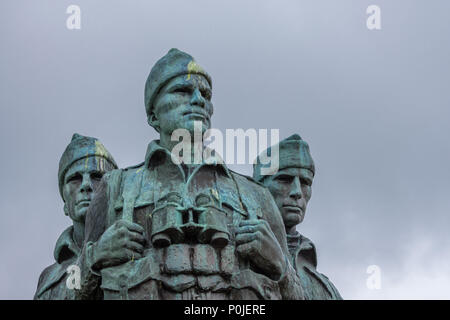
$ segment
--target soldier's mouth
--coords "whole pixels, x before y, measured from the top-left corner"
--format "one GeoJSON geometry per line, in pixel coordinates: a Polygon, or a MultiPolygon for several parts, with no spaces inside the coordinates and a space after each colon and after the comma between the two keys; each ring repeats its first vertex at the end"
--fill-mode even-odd
{"type": "Polygon", "coordinates": [[[82,200],[78,202],[77,205],[77,206],[86,207],[84,206],[89,206],[90,204],[90,200],[82,200]]]}
{"type": "Polygon", "coordinates": [[[199,112],[191,111],[187,111],[183,113],[183,116],[187,116],[197,118],[204,119],[208,119],[208,117],[204,114],[199,112]]]}
{"type": "Polygon", "coordinates": [[[291,212],[299,213],[299,214],[303,212],[302,208],[298,206],[288,205],[284,205],[283,208],[291,212]]]}

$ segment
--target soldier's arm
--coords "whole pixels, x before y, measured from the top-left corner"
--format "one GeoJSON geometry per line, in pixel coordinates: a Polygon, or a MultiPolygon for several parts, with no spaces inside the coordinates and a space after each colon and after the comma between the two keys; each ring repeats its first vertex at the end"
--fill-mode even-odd
{"type": "Polygon", "coordinates": [[[80,290],[76,290],[76,298],[84,300],[87,299],[102,299],[102,293],[100,287],[101,281],[100,272],[96,269],[94,264],[93,249],[97,241],[105,230],[106,226],[108,207],[107,182],[108,175],[105,175],[97,189],[94,197],[87,212],[85,222],[85,242],[81,253],[77,261],[77,265],[80,267],[81,275],[80,290]]]}
{"type": "Polygon", "coordinates": [[[79,260],[79,264],[81,271],[81,289],[78,294],[78,299],[89,299],[102,298],[103,294],[100,288],[101,280],[100,270],[104,268],[115,266],[126,262],[132,259],[140,259],[144,250],[145,239],[143,235],[144,231],[143,227],[135,223],[121,219],[116,219],[115,215],[109,219],[109,206],[112,206],[119,190],[120,184],[121,171],[115,170],[105,175],[90,206],[86,217],[85,228],[85,242],[82,253],[79,260]]]}

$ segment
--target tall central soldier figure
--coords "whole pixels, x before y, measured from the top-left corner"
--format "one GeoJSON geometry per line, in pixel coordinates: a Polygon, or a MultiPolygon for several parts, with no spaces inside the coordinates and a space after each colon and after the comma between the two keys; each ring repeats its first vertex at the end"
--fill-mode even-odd
{"type": "Polygon", "coordinates": [[[82,270],[82,282],[78,297],[84,299],[102,298],[109,299],[304,299],[300,281],[290,262],[285,230],[280,212],[268,190],[248,177],[240,175],[228,169],[219,158],[213,155],[199,164],[175,163],[170,152],[179,141],[171,141],[172,133],[177,129],[187,129],[194,138],[194,121],[201,121],[203,133],[210,128],[213,111],[211,100],[211,78],[194,60],[190,55],[177,49],[171,49],[151,70],[145,86],[145,103],[148,122],[160,135],[160,139],[149,143],[144,162],[136,166],[111,172],[105,175],[89,210],[86,221],[86,238],[83,252],[78,262],[82,270]]]}

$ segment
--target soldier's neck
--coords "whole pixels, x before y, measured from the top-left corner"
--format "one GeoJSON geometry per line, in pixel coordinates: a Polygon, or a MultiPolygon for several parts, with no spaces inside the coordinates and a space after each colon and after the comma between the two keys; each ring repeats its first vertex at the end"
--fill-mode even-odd
{"type": "MultiPolygon", "coordinates": [[[[194,141],[190,141],[188,145],[190,150],[190,163],[185,163],[186,166],[189,167],[197,165],[202,162],[203,145],[199,144],[195,145],[194,141]],[[195,155],[196,150],[199,154],[195,155]],[[195,149],[197,148],[200,150],[195,149]]],[[[182,142],[186,142],[184,140],[178,141],[172,141],[170,136],[161,132],[159,145],[164,148],[171,152],[175,149],[173,148],[178,145],[182,142]]],[[[181,149],[182,152],[185,151],[185,148],[180,148],[179,145],[175,151],[175,155],[178,156],[181,149]]]]}
{"type": "Polygon", "coordinates": [[[297,233],[296,229],[296,225],[295,225],[291,227],[286,227],[286,234],[289,235],[296,235],[297,233]]]}

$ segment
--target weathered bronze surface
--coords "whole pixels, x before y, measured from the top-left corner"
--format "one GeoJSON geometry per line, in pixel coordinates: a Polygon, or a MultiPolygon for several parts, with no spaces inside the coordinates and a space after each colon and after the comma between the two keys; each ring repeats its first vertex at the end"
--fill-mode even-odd
{"type": "Polygon", "coordinates": [[[77,291],[77,298],[86,299],[303,299],[300,280],[290,262],[285,230],[281,216],[268,190],[250,178],[231,171],[214,155],[198,164],[172,162],[170,151],[175,143],[170,139],[174,130],[182,128],[194,135],[194,121],[201,121],[202,133],[210,127],[210,119],[213,113],[211,77],[188,54],[172,48],[151,70],[145,89],[145,101],[148,123],[160,133],[160,139],[149,143],[144,163],[135,166],[110,172],[104,176],[86,218],[86,236],[84,248],[77,262],[82,272],[81,290],[77,291]]]}
{"type": "MultiPolygon", "coordinates": [[[[304,294],[306,300],[333,300],[342,299],[338,291],[328,278],[317,271],[317,258],[315,245],[307,238],[296,231],[296,226],[303,221],[308,203],[311,197],[313,180],[315,172],[315,167],[307,143],[299,135],[295,134],[278,143],[278,152],[279,168],[277,174],[264,176],[260,174],[262,163],[258,158],[254,167],[254,178],[264,184],[270,191],[282,215],[287,235],[287,241],[292,263],[300,277],[304,294]]],[[[270,154],[272,149],[270,148],[262,152],[270,154]]]]}
{"type": "Polygon", "coordinates": [[[64,231],[57,241],[54,252],[55,263],[48,267],[41,273],[34,299],[46,300],[51,299],[75,299],[75,290],[70,290],[66,285],[68,275],[67,268],[75,264],[81,250],[84,241],[85,221],[86,212],[93,196],[93,192],[106,172],[117,168],[115,161],[98,139],[74,134],[70,143],[64,152],[59,162],[58,180],[59,190],[64,203],[64,213],[71,218],[73,224],[64,231]]]}
{"type": "Polygon", "coordinates": [[[144,162],[124,169],[118,169],[112,157],[96,139],[75,135],[62,157],[58,177],[66,214],[73,220],[73,225],[59,238],[55,251],[56,263],[42,272],[35,299],[174,299],[195,300],[218,299],[232,300],[247,299],[317,299],[340,298],[339,293],[325,277],[316,271],[315,245],[295,231],[295,226],[301,222],[311,193],[314,165],[306,143],[296,136],[281,144],[280,170],[278,174],[264,178],[259,172],[260,166],[255,166],[254,179],[229,170],[221,158],[213,153],[196,163],[195,123],[200,123],[202,134],[211,127],[211,117],[213,113],[211,76],[188,54],[172,48],[151,70],[145,86],[145,105],[148,123],[159,133],[161,139],[149,142],[144,162]],[[178,141],[172,141],[173,132],[182,128],[190,134],[189,147],[180,161],[175,161],[172,152],[178,141]],[[75,265],[81,270],[79,289],[72,290],[66,287],[66,267],[75,265]]]}

